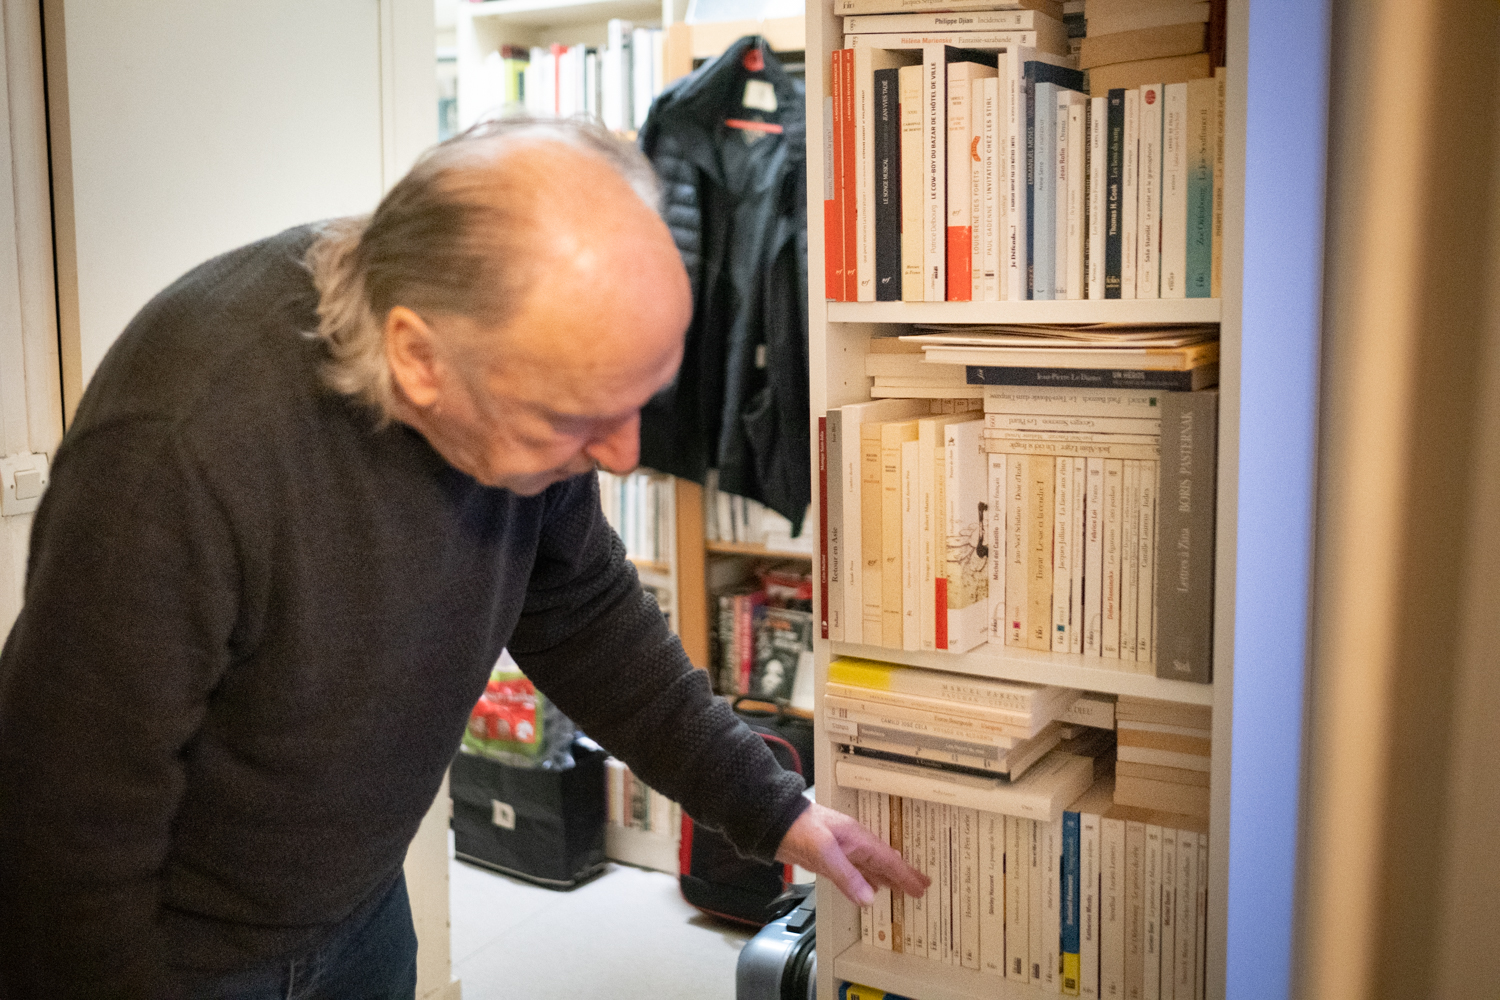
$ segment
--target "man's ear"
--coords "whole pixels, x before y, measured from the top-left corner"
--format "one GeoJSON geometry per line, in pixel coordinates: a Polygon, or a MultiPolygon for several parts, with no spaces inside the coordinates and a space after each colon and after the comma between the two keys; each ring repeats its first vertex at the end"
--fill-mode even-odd
{"type": "Polygon", "coordinates": [[[418,314],[404,306],[395,306],[388,312],[384,326],[384,345],[387,361],[396,384],[411,404],[420,409],[425,409],[435,402],[439,394],[439,380],[434,332],[418,314]]]}

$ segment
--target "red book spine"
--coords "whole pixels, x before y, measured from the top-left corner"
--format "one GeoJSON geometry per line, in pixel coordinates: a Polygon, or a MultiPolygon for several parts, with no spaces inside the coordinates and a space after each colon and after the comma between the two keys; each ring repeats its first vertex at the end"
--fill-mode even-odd
{"type": "Polygon", "coordinates": [[[843,104],[842,49],[831,52],[830,73],[831,99],[829,103],[831,113],[832,159],[824,168],[830,171],[830,179],[824,191],[832,190],[832,199],[824,201],[825,269],[825,298],[836,301],[844,301],[844,239],[843,216],[845,195],[843,169],[844,150],[843,135],[843,104]]]}
{"type": "Polygon", "coordinates": [[[946,256],[947,262],[946,280],[947,284],[946,297],[947,301],[970,301],[972,297],[972,227],[947,226],[946,230],[947,242],[946,256]]]}
{"type": "Polygon", "coordinates": [[[819,416],[818,421],[818,449],[819,471],[818,480],[819,526],[819,607],[821,638],[829,638],[828,514],[827,453],[827,427],[826,416],[819,416]]]}
{"type": "Polygon", "coordinates": [[[844,301],[858,301],[857,259],[855,249],[857,245],[857,217],[856,176],[857,154],[855,119],[855,105],[854,58],[852,49],[844,49],[842,59],[843,97],[843,128],[845,151],[843,165],[845,197],[844,211],[844,301]]]}
{"type": "Polygon", "coordinates": [[[936,577],[934,581],[935,589],[935,648],[944,650],[948,649],[948,611],[947,582],[946,577],[936,577]]]}

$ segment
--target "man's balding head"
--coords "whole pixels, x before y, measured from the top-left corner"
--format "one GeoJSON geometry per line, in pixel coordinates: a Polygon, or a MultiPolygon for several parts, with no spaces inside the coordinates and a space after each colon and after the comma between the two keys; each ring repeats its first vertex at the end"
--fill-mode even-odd
{"type": "Polygon", "coordinates": [[[374,406],[382,417],[414,425],[451,463],[482,481],[528,493],[597,464],[623,471],[636,463],[639,408],[676,370],[691,309],[689,285],[670,235],[655,211],[656,191],[650,168],[635,150],[597,127],[575,122],[510,121],[482,126],[431,151],[385,198],[367,224],[335,223],[309,256],[320,291],[320,331],[330,347],[329,384],[374,406]]]}

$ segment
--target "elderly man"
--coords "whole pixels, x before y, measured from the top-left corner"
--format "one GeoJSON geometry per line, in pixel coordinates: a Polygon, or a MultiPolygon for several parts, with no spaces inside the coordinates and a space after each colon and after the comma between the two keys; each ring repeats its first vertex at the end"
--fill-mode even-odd
{"type": "Polygon", "coordinates": [[[147,304],[100,365],[55,461],[52,484],[35,521],[25,605],[0,658],[0,996],[411,997],[416,953],[400,864],[502,646],[559,706],[647,780],[753,856],[803,864],[865,902],[875,883],[921,892],[925,880],[846,816],[805,802],[800,778],[780,770],[758,740],[714,697],[648,600],[600,512],[594,468],[626,472],[637,463],[638,410],[676,371],[691,310],[687,280],[656,205],[651,171],[631,149],[582,124],[523,122],[483,126],[430,152],[368,218],[292,230],[204,263],[147,304]]]}

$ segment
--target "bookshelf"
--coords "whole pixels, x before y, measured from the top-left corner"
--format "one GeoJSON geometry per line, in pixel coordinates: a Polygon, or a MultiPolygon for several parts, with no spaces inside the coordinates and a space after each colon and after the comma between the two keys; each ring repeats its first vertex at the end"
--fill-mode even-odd
{"type": "MultiPolygon", "coordinates": [[[[917,303],[824,301],[823,285],[823,143],[808,143],[811,414],[871,398],[864,363],[871,337],[910,323],[974,323],[1217,322],[1221,324],[1221,367],[1217,482],[1213,684],[1199,685],[1104,668],[1097,659],[985,645],[964,656],[816,641],[817,696],[820,709],[830,659],[847,655],[997,678],[1047,683],[1213,708],[1206,996],[1225,996],[1228,876],[1229,778],[1233,685],[1233,626],[1238,448],[1241,258],[1248,11],[1247,0],[1228,0],[1228,41],[1223,288],[1222,299],[917,303]]],[[[818,887],[818,997],[835,997],[839,982],[852,981],[918,1000],[968,1000],[980,997],[1030,1000],[1057,994],[997,977],[860,944],[859,910],[829,884],[818,887]]],[[[808,9],[807,26],[808,135],[823,136],[829,55],[842,45],[842,20],[826,0],[808,9]]],[[[834,784],[832,752],[819,753],[816,787],[819,803],[854,814],[857,795],[834,784]]],[[[832,742],[819,716],[816,734],[826,752],[832,742]]]]}

